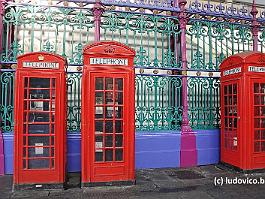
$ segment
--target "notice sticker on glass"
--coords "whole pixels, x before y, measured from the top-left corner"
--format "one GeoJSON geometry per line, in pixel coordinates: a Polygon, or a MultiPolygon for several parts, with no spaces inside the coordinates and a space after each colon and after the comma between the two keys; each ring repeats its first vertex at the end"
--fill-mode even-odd
{"type": "Polygon", "coordinates": [[[42,155],[44,152],[43,147],[43,143],[35,143],[35,148],[36,146],[35,150],[35,154],[38,155],[42,155]]]}

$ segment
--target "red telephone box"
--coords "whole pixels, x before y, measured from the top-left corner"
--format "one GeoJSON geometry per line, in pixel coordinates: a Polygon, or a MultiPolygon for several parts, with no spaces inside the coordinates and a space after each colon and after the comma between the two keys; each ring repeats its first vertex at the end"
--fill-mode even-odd
{"type": "Polygon", "coordinates": [[[135,126],[134,115],[135,108],[134,99],[134,72],[133,61],[135,54],[134,50],[120,43],[116,42],[105,41],[96,43],[89,45],[84,48],[84,63],[82,83],[82,186],[88,186],[102,184],[129,184],[135,182],[134,159],[135,154],[134,147],[135,126]]]}
{"type": "Polygon", "coordinates": [[[246,170],[261,169],[265,168],[265,54],[258,52],[246,52],[231,56],[225,60],[223,62],[220,67],[221,71],[221,161],[234,166],[242,170],[246,170]]]}
{"type": "Polygon", "coordinates": [[[33,52],[18,57],[18,65],[16,73],[15,92],[15,124],[14,147],[14,178],[13,183],[15,189],[24,188],[28,186],[34,188],[50,188],[62,188],[65,179],[66,155],[65,157],[66,148],[66,72],[65,74],[66,61],[64,57],[44,52],[33,52]]]}

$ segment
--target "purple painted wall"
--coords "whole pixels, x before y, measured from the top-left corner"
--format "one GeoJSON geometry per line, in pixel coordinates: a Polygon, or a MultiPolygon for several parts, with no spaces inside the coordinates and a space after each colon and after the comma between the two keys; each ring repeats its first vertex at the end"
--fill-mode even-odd
{"type": "MultiPolygon", "coordinates": [[[[176,131],[163,131],[155,132],[142,131],[136,132],[135,155],[135,165],[136,169],[149,168],[180,167],[181,143],[181,133],[176,131]]],[[[198,157],[196,157],[197,161],[196,165],[201,165],[214,164],[219,162],[220,152],[220,130],[200,130],[195,132],[198,157]]],[[[68,172],[79,172],[81,169],[81,136],[79,132],[74,134],[68,134],[67,138],[67,168],[68,172]]],[[[3,134],[4,141],[5,167],[5,174],[13,174],[13,134],[3,134]]],[[[188,152],[189,149],[186,148],[188,152]]]]}
{"type": "Polygon", "coordinates": [[[172,131],[167,131],[151,132],[140,132],[136,132],[135,158],[136,164],[136,169],[149,168],[177,167],[181,166],[180,165],[180,142],[181,136],[180,132],[172,131]]]}
{"type": "Polygon", "coordinates": [[[202,165],[215,164],[219,162],[220,158],[220,131],[219,129],[216,129],[212,130],[197,130],[196,133],[196,139],[198,156],[197,165],[202,165]]]}

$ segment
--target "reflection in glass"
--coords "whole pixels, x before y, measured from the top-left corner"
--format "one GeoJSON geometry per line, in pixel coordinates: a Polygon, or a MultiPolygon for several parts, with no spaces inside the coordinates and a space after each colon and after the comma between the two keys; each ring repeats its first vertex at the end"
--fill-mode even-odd
{"type": "Polygon", "coordinates": [[[33,148],[31,147],[28,148],[28,157],[49,157],[50,150],[49,148],[45,148],[41,146],[43,145],[39,145],[33,148]]]}
{"type": "Polygon", "coordinates": [[[113,92],[106,92],[105,95],[105,104],[113,104],[113,92]]]}
{"type": "Polygon", "coordinates": [[[96,78],[95,87],[96,90],[103,90],[103,78],[96,78]]]}
{"type": "Polygon", "coordinates": [[[49,146],[50,144],[49,136],[28,136],[28,145],[31,146],[49,146]]]}
{"type": "Polygon", "coordinates": [[[112,118],[113,116],[113,107],[111,106],[107,106],[106,108],[105,117],[108,118],[112,118]]]}
{"type": "Polygon", "coordinates": [[[115,98],[115,104],[122,105],[123,103],[123,93],[121,92],[117,92],[115,98]]]}
{"type": "Polygon", "coordinates": [[[103,118],[103,107],[95,107],[95,118],[103,118]]]}
{"type": "MultiPolygon", "coordinates": [[[[50,125],[48,124],[28,124],[28,133],[31,134],[49,134],[50,132],[50,127],[49,129],[50,125]]],[[[54,129],[54,127],[53,129],[54,125],[52,125],[52,132],[50,133],[53,133],[54,129]]]]}
{"type": "Polygon", "coordinates": [[[98,105],[102,105],[103,103],[103,92],[96,92],[95,95],[95,104],[98,105]]]}
{"type": "Polygon", "coordinates": [[[106,78],[105,81],[105,89],[108,90],[113,90],[113,78],[106,78]]]}
{"type": "Polygon", "coordinates": [[[121,78],[116,78],[115,81],[115,89],[121,91],[123,90],[123,79],[121,78]]]}
{"type": "Polygon", "coordinates": [[[123,135],[116,135],[115,138],[115,146],[118,147],[122,147],[123,143],[123,135]]]}
{"type": "Polygon", "coordinates": [[[122,108],[120,105],[119,107],[115,107],[115,118],[122,118],[122,108]]]}

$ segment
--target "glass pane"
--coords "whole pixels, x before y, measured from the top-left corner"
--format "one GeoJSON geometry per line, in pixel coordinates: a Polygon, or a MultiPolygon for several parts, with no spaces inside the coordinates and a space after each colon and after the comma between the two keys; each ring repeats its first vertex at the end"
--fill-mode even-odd
{"type": "Polygon", "coordinates": [[[261,144],[261,151],[264,152],[265,150],[265,141],[262,141],[261,144]]]}
{"type": "Polygon", "coordinates": [[[48,136],[29,136],[28,139],[28,145],[31,146],[49,146],[50,144],[49,138],[51,137],[48,136]]]}
{"type": "Polygon", "coordinates": [[[98,150],[96,149],[99,149],[103,147],[103,136],[99,135],[101,136],[98,135],[96,136],[95,137],[95,147],[97,152],[98,150]]]}
{"type": "Polygon", "coordinates": [[[261,122],[261,128],[265,128],[265,118],[261,118],[260,124],[261,122]]]}
{"type": "Polygon", "coordinates": [[[98,105],[102,105],[103,103],[103,92],[96,92],[95,97],[95,104],[98,105]]]}
{"type": "Polygon", "coordinates": [[[53,158],[51,161],[51,164],[52,162],[51,168],[54,168],[55,162],[53,158]]]}
{"type": "Polygon", "coordinates": [[[40,112],[30,112],[29,115],[28,122],[49,122],[50,119],[49,115],[50,117],[50,113],[40,112]]]}
{"type": "Polygon", "coordinates": [[[103,131],[103,121],[95,121],[95,133],[102,133],[103,131]]]}
{"type": "Polygon", "coordinates": [[[95,152],[95,161],[103,161],[103,152],[95,152]]]}
{"type": "Polygon", "coordinates": [[[263,130],[261,130],[261,139],[265,140],[265,129],[263,130]]]}
{"type": "Polygon", "coordinates": [[[236,94],[237,92],[237,85],[235,84],[233,84],[233,94],[236,94]]]}
{"type": "Polygon", "coordinates": [[[28,86],[28,78],[26,76],[24,79],[24,87],[27,88],[28,86]]]}
{"type": "Polygon", "coordinates": [[[118,90],[122,91],[123,89],[123,79],[121,78],[116,78],[115,81],[115,89],[118,90]]]}
{"type": "Polygon", "coordinates": [[[256,140],[260,140],[260,131],[259,130],[255,130],[254,135],[254,139],[256,140]]]}
{"type": "Polygon", "coordinates": [[[36,169],[45,168],[49,168],[49,159],[31,159],[33,160],[28,160],[28,168],[31,169],[36,169]]]}
{"type": "Polygon", "coordinates": [[[254,142],[254,152],[259,152],[260,150],[260,142],[258,141],[256,142],[254,142]]]}
{"type": "Polygon", "coordinates": [[[260,105],[260,96],[258,95],[254,95],[254,105],[260,105]]]}
{"type": "Polygon", "coordinates": [[[115,154],[115,160],[118,161],[122,161],[123,159],[123,149],[116,149],[115,154]]]}
{"type": "Polygon", "coordinates": [[[105,132],[108,133],[113,133],[113,121],[106,121],[105,126],[105,132]]]}
{"type": "Polygon", "coordinates": [[[254,116],[260,116],[261,114],[261,107],[257,106],[259,107],[254,107],[254,116]]]}
{"type": "Polygon", "coordinates": [[[107,149],[105,152],[105,161],[113,161],[113,150],[111,149],[107,149]]]}
{"type": "Polygon", "coordinates": [[[229,87],[229,93],[227,94],[232,94],[232,85],[227,86],[229,87]]]}
{"type": "Polygon", "coordinates": [[[30,78],[30,88],[50,88],[50,78],[30,78]]]}
{"type": "Polygon", "coordinates": [[[122,118],[122,107],[118,106],[120,107],[115,107],[115,117],[118,118],[122,118]]]}
{"type": "Polygon", "coordinates": [[[96,78],[95,87],[96,90],[103,90],[103,78],[96,78]]]}
{"type": "MultiPolygon", "coordinates": [[[[50,132],[50,127],[49,129],[50,125],[48,124],[29,124],[28,127],[28,133],[31,134],[49,134],[50,132]]],[[[53,127],[52,130],[53,132],[53,127]]],[[[51,133],[53,133],[52,131],[51,133]]]]}
{"type": "Polygon", "coordinates": [[[54,143],[54,136],[51,136],[51,144],[53,147],[54,143]]]}
{"type": "Polygon", "coordinates": [[[112,147],[113,145],[113,136],[111,135],[106,135],[105,140],[105,146],[108,147],[112,147]]]}
{"type": "Polygon", "coordinates": [[[26,160],[24,158],[23,160],[23,169],[27,169],[26,164],[26,160]]]}
{"type": "Polygon", "coordinates": [[[113,118],[113,107],[111,106],[107,106],[106,108],[105,117],[108,118],[113,118]]]}
{"type": "Polygon", "coordinates": [[[228,93],[228,87],[226,86],[224,86],[224,94],[227,95],[228,93]]]}
{"type": "Polygon", "coordinates": [[[103,118],[103,107],[95,107],[95,118],[103,118]]]}
{"type": "Polygon", "coordinates": [[[42,144],[40,143],[41,144],[37,146],[39,147],[32,148],[28,148],[28,157],[49,157],[50,153],[50,149],[48,148],[44,148],[42,144]]]}
{"type": "Polygon", "coordinates": [[[123,135],[116,135],[115,138],[116,136],[115,140],[116,138],[115,143],[116,147],[122,147],[123,145],[123,135]]]}
{"type": "MultiPolygon", "coordinates": [[[[41,90],[38,89],[34,90],[29,90],[29,99],[50,99],[50,90],[41,90]]],[[[41,103],[38,104],[38,102],[36,106],[38,107],[33,106],[33,107],[29,109],[33,109],[40,108],[37,110],[43,110],[43,106],[42,104],[44,103],[39,104],[41,103]]]]}
{"type": "Polygon", "coordinates": [[[237,128],[237,118],[234,118],[234,128],[237,128]]]}
{"type": "Polygon", "coordinates": [[[254,128],[260,128],[260,122],[261,122],[259,118],[255,119],[254,120],[254,128]]]}
{"type": "Polygon", "coordinates": [[[261,89],[260,93],[265,94],[265,83],[261,83],[263,84],[260,84],[260,89],[261,89]]]}
{"type": "Polygon", "coordinates": [[[226,95],[224,98],[224,104],[227,105],[228,105],[228,97],[226,95]]]}
{"type": "Polygon", "coordinates": [[[113,90],[113,78],[106,78],[105,82],[106,80],[105,85],[105,89],[108,90],[113,90]]]}
{"type": "Polygon", "coordinates": [[[113,92],[106,92],[105,95],[105,104],[113,104],[113,92]]]}
{"type": "Polygon", "coordinates": [[[258,83],[254,83],[254,93],[259,93],[259,84],[258,83]]]}
{"type": "Polygon", "coordinates": [[[115,132],[118,133],[122,133],[122,127],[123,121],[122,120],[118,120],[118,122],[116,119],[115,124],[115,132]]]}
{"type": "Polygon", "coordinates": [[[122,92],[118,92],[117,94],[116,92],[115,100],[115,104],[122,105],[123,103],[123,93],[122,92]]]}

